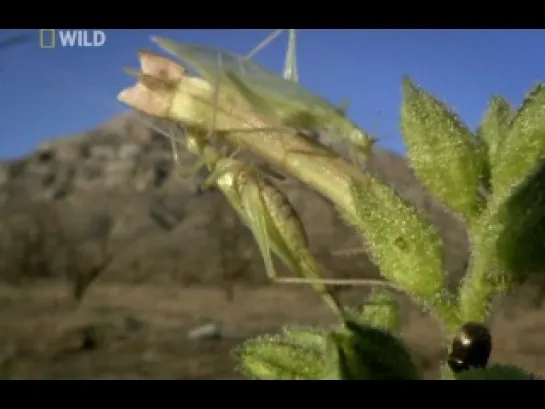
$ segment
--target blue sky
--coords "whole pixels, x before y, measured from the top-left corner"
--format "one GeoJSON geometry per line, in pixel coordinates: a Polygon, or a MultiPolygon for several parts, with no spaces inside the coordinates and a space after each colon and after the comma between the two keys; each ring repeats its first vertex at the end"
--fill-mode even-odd
{"type": "MultiPolygon", "coordinates": [[[[358,124],[382,138],[381,146],[400,152],[403,148],[398,128],[402,75],[409,75],[418,83],[444,100],[455,109],[470,126],[476,126],[492,93],[499,93],[518,106],[522,97],[535,83],[545,80],[545,30],[316,30],[298,30],[298,61],[300,82],[308,88],[336,103],[346,97],[350,102],[349,116],[358,124]],[[377,129],[375,123],[379,111],[381,115],[377,129]]],[[[99,48],[69,48],[39,49],[38,31],[24,31],[35,36],[35,41],[15,47],[0,50],[0,115],[2,127],[0,138],[0,159],[16,157],[29,153],[41,142],[54,137],[67,136],[92,128],[127,109],[115,101],[116,93],[135,81],[122,72],[122,67],[137,67],[136,50],[156,48],[149,38],[155,34],[185,42],[205,44],[244,54],[264,38],[271,30],[228,29],[206,30],[147,30],[106,30],[107,43],[99,48]]],[[[278,72],[282,69],[287,35],[282,35],[256,57],[257,61],[278,72]]],[[[23,30],[1,30],[0,40],[23,30]]]]}

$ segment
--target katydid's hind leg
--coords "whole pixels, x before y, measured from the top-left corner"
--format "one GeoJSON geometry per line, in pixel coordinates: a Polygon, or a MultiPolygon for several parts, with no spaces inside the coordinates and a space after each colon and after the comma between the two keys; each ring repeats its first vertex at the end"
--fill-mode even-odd
{"type": "Polygon", "coordinates": [[[335,314],[342,318],[344,315],[343,308],[334,292],[330,291],[326,286],[328,285],[328,280],[316,280],[292,277],[278,277],[274,268],[270,270],[266,268],[268,277],[273,283],[280,284],[294,284],[299,285],[303,284],[307,285],[311,285],[318,294],[332,310],[335,314]]]}
{"type": "Polygon", "coordinates": [[[301,284],[313,286],[322,298],[329,306],[335,314],[339,315],[341,318],[345,317],[345,310],[338,300],[338,296],[336,291],[328,290],[325,286],[340,288],[341,287],[356,287],[360,286],[373,287],[384,287],[389,288],[398,292],[403,291],[394,283],[389,281],[376,279],[313,279],[293,277],[270,277],[272,281],[278,284],[292,284],[301,285],[301,284]],[[324,286],[320,289],[315,287],[317,285],[324,286]]]}
{"type": "Polygon", "coordinates": [[[376,279],[313,279],[293,277],[269,277],[274,282],[280,284],[294,284],[298,285],[305,284],[307,285],[318,284],[333,286],[374,286],[391,287],[395,287],[395,285],[388,281],[376,279]]]}

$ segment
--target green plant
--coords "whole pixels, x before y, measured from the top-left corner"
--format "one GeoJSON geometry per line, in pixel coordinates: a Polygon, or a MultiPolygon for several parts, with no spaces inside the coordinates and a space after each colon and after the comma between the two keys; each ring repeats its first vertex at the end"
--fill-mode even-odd
{"type": "MultiPolygon", "coordinates": [[[[501,97],[494,97],[477,132],[471,132],[446,105],[408,79],[404,78],[401,126],[411,166],[428,190],[464,222],[470,238],[471,256],[467,271],[456,292],[446,288],[443,265],[443,243],[428,219],[389,187],[326,147],[305,136],[297,123],[277,119],[274,111],[286,108],[285,102],[263,93],[243,76],[236,78],[250,94],[232,81],[232,73],[218,70],[215,80],[201,60],[187,61],[206,74],[203,79],[192,76],[181,66],[165,57],[144,51],[140,56],[142,69],[137,84],[121,92],[118,100],[146,113],[186,124],[185,144],[211,172],[208,183],[215,183],[252,232],[260,248],[270,277],[278,281],[294,281],[275,277],[271,256],[272,252],[302,277],[298,282],[309,282],[339,316],[340,326],[332,329],[285,328],[281,333],[248,341],[237,350],[236,356],[243,372],[254,379],[417,379],[421,376],[399,334],[397,307],[388,291],[388,286],[404,293],[423,306],[436,318],[443,331],[445,344],[450,350],[448,365],[443,365],[443,379],[531,379],[535,377],[521,369],[497,364],[487,366],[492,338],[485,325],[490,312],[492,297],[513,289],[543,267],[545,215],[545,88],[539,85],[529,94],[520,108],[514,111],[501,97]],[[257,165],[237,159],[214,146],[219,141],[237,150],[246,150],[312,188],[331,201],[344,219],[367,239],[367,250],[386,280],[378,282],[362,281],[367,285],[381,285],[361,311],[351,311],[342,306],[319,277],[323,269],[310,255],[302,224],[282,193],[257,165]],[[268,111],[261,108],[262,100],[268,103],[268,111]]],[[[311,100],[297,101],[287,108],[298,108],[297,114],[311,113],[315,107],[311,100]]],[[[327,119],[343,123],[339,109],[327,112],[327,119]]],[[[178,53],[184,47],[160,40],[170,53],[178,53]]],[[[358,146],[350,146],[354,153],[361,153],[358,146]]]]}

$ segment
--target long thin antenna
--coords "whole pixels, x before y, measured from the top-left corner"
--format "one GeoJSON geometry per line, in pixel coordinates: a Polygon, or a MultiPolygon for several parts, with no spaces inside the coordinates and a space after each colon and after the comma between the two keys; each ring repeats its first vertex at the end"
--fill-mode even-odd
{"type": "Polygon", "coordinates": [[[289,29],[289,36],[287,49],[283,74],[284,79],[292,81],[298,83],[298,74],[296,54],[296,29],[289,29]]]}
{"type": "Polygon", "coordinates": [[[268,45],[273,41],[281,34],[286,30],[283,29],[277,29],[270,34],[262,41],[247,54],[244,58],[245,60],[253,58],[256,54],[268,45]]]}

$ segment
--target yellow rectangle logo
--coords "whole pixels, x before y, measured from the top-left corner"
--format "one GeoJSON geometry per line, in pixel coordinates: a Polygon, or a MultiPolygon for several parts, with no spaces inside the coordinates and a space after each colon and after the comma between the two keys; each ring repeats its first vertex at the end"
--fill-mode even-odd
{"type": "Polygon", "coordinates": [[[40,48],[48,49],[49,48],[55,48],[55,29],[40,29],[40,48]]]}

